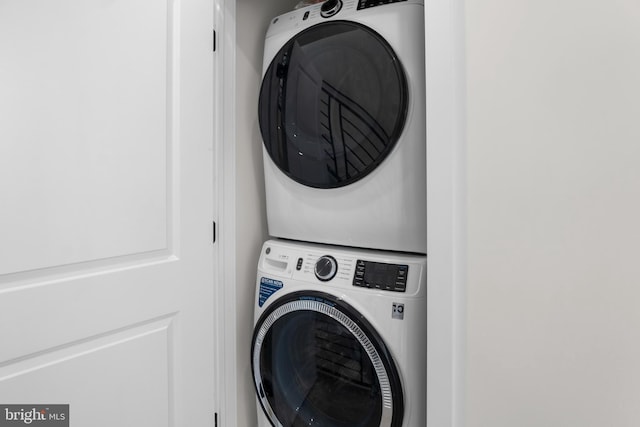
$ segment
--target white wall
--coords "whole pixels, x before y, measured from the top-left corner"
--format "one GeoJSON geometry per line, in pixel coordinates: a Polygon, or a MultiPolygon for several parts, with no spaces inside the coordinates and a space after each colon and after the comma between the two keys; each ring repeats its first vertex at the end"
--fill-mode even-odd
{"type": "Polygon", "coordinates": [[[267,238],[267,232],[262,157],[262,143],[257,121],[258,97],[261,80],[262,59],[264,36],[271,18],[292,9],[296,0],[236,0],[236,181],[236,257],[237,262],[236,283],[237,310],[236,314],[237,336],[238,373],[237,396],[237,426],[256,426],[255,402],[254,391],[248,354],[250,349],[253,326],[253,315],[256,269],[261,245],[267,238]]]}
{"type": "Polygon", "coordinates": [[[472,427],[568,427],[637,426],[640,422],[640,222],[640,3],[636,0],[484,0],[466,2],[468,190],[468,291],[467,426],[472,427]]]}

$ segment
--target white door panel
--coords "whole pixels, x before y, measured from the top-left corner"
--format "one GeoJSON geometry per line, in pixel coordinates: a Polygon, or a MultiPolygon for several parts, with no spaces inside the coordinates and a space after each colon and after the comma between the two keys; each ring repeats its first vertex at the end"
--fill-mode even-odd
{"type": "Polygon", "coordinates": [[[0,210],[0,221],[5,241],[12,243],[0,246],[1,274],[163,249],[167,247],[167,153],[172,143],[170,126],[174,121],[167,100],[172,90],[171,69],[177,66],[167,24],[174,19],[166,1],[146,0],[127,1],[31,0],[25,2],[2,0],[0,4],[0,49],[3,59],[0,69],[0,125],[2,140],[0,147],[0,191],[7,209],[0,210]]]}
{"type": "Polygon", "coordinates": [[[168,352],[171,335],[171,319],[167,318],[134,327],[126,330],[60,348],[10,365],[1,369],[0,378],[4,388],[11,390],[11,400],[18,402],[74,402],[71,411],[71,421],[77,426],[106,427],[119,426],[125,419],[127,425],[154,426],[168,426],[169,415],[167,403],[171,395],[168,380],[171,376],[168,352]],[[80,377],[78,371],[89,374],[80,377]]]}
{"type": "Polygon", "coordinates": [[[211,41],[215,2],[206,0],[0,0],[0,265],[0,404],[70,403],[72,426],[208,426],[214,418],[214,246],[212,241],[213,201],[213,59],[211,41]]]}

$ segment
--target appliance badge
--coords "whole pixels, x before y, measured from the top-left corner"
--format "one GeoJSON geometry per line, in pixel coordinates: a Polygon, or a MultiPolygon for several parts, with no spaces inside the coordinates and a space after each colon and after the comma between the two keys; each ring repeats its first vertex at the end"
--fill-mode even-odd
{"type": "Polygon", "coordinates": [[[259,294],[258,301],[259,307],[262,307],[268,298],[283,287],[283,282],[276,280],[268,278],[262,277],[260,281],[259,294]]]}
{"type": "Polygon", "coordinates": [[[402,303],[392,303],[392,318],[394,319],[398,319],[403,320],[404,318],[404,304],[402,303]]]}

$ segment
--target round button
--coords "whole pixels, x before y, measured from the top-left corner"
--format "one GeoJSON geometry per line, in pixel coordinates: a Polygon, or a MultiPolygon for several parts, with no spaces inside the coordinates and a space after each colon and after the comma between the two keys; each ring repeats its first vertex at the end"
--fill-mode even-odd
{"type": "Polygon", "coordinates": [[[326,0],[321,6],[321,16],[325,18],[330,17],[334,15],[339,12],[342,6],[342,0],[326,0]]]}
{"type": "Polygon", "coordinates": [[[338,267],[337,261],[333,257],[328,255],[324,255],[318,259],[315,265],[314,271],[317,278],[322,281],[329,281],[336,275],[338,267]]]}

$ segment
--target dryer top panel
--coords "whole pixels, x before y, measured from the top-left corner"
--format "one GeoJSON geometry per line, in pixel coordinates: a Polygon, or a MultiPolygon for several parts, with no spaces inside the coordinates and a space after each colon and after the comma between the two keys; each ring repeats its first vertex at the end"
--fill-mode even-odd
{"type": "Polygon", "coordinates": [[[294,33],[302,30],[310,26],[329,20],[338,19],[359,21],[366,24],[366,19],[370,14],[383,16],[388,13],[392,13],[393,8],[404,7],[411,5],[424,6],[424,0],[328,0],[337,4],[333,8],[327,8],[325,3],[330,2],[321,3],[312,5],[292,11],[276,17],[272,19],[266,35],[267,38],[283,32],[287,33],[291,31],[294,33]],[[326,11],[321,8],[325,6],[326,11]]]}

